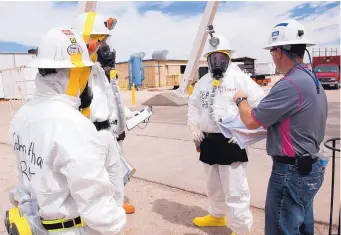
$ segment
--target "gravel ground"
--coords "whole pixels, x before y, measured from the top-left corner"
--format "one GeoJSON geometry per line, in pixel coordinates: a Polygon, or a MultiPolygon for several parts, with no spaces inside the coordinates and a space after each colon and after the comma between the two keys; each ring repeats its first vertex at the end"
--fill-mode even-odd
{"type": "MultiPolygon", "coordinates": [[[[206,215],[206,197],[188,192],[157,184],[134,178],[126,187],[126,195],[128,200],[136,206],[136,213],[128,216],[128,222],[125,231],[125,235],[209,235],[227,235],[231,234],[231,230],[227,228],[198,228],[193,225],[192,221],[194,217],[206,215]]],[[[254,222],[251,235],[259,235],[264,234],[264,211],[256,208],[252,208],[252,212],[254,217],[254,222]]],[[[316,224],[315,235],[326,235],[328,231],[328,227],[320,224],[316,224]]]]}

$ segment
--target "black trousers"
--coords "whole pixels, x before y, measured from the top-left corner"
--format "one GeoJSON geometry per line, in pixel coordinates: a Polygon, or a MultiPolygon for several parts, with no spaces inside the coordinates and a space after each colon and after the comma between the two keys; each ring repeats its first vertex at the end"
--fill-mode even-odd
{"type": "Polygon", "coordinates": [[[207,164],[212,165],[216,164],[219,165],[230,165],[235,162],[248,162],[248,157],[245,149],[241,149],[238,144],[227,143],[230,139],[224,137],[224,135],[220,133],[204,133],[205,137],[203,141],[201,142],[200,147],[200,161],[207,164]]]}

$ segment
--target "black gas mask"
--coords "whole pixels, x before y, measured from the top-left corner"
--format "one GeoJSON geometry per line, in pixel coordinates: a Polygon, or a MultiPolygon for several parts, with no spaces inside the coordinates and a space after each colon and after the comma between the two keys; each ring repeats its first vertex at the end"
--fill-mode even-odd
{"type": "Polygon", "coordinates": [[[116,52],[113,48],[112,51],[109,45],[108,44],[108,40],[110,45],[110,37],[106,37],[103,41],[100,42],[100,45],[98,49],[97,54],[98,55],[97,60],[101,65],[101,66],[105,72],[107,78],[110,83],[110,71],[115,68],[116,58],[116,52]]]}
{"type": "Polygon", "coordinates": [[[105,42],[103,42],[100,46],[97,52],[98,56],[98,57],[97,61],[101,64],[102,68],[109,67],[114,67],[115,65],[116,55],[116,51],[113,49],[111,50],[109,45],[105,42]]]}
{"type": "Polygon", "coordinates": [[[212,75],[215,79],[220,79],[222,78],[224,73],[226,72],[230,62],[230,57],[226,54],[222,52],[214,52],[210,54],[209,55],[207,59],[210,71],[212,75]]]}

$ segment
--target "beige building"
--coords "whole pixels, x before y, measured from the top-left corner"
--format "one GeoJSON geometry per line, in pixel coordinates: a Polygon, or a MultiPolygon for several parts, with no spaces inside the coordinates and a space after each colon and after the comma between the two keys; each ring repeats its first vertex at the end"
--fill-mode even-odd
{"type": "MultiPolygon", "coordinates": [[[[149,59],[144,61],[143,59],[142,64],[144,68],[144,74],[145,78],[142,86],[143,88],[166,87],[164,86],[178,87],[181,76],[184,74],[188,60],[159,60],[149,59]]],[[[118,62],[116,66],[119,82],[119,86],[126,89],[128,86],[128,62],[118,62]]],[[[241,69],[246,71],[249,73],[254,74],[255,68],[255,59],[247,57],[240,57],[238,58],[232,58],[231,61],[236,63],[241,69]]],[[[208,72],[207,61],[202,59],[199,63],[199,67],[197,75],[192,80],[196,81],[202,76],[208,72]]]]}
{"type": "MultiPolygon", "coordinates": [[[[143,60],[142,64],[144,68],[144,75],[145,77],[143,83],[143,88],[149,88],[171,86],[178,86],[178,79],[185,71],[188,60],[165,60],[161,61],[150,59],[148,60],[143,60]]],[[[116,64],[116,68],[118,76],[120,87],[126,87],[128,83],[128,62],[120,62],[116,64]]],[[[206,61],[200,61],[200,66],[207,66],[206,61]]]]}

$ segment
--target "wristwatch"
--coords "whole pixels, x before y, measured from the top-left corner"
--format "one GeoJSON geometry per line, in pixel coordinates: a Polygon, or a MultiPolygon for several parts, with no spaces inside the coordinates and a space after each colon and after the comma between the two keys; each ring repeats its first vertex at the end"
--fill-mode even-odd
{"type": "Polygon", "coordinates": [[[239,105],[243,100],[247,100],[247,98],[245,97],[241,97],[237,98],[237,100],[235,102],[238,107],[239,107],[239,105]]]}

